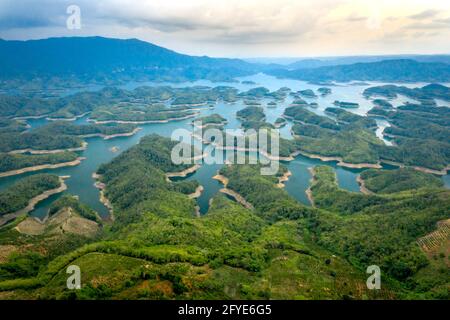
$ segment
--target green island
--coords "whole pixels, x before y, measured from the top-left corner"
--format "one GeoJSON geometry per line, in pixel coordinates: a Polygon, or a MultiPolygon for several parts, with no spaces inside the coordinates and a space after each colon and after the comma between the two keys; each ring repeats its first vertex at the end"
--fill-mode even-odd
{"type": "Polygon", "coordinates": [[[348,102],[344,102],[335,100],[333,104],[339,107],[344,108],[358,108],[359,106],[359,104],[358,103],[348,102]]]}
{"type": "Polygon", "coordinates": [[[329,129],[337,130],[339,127],[334,120],[328,117],[320,116],[311,111],[308,110],[300,106],[292,106],[285,109],[284,113],[284,117],[303,124],[311,124],[316,125],[322,128],[329,129]]]}
{"type": "Polygon", "coordinates": [[[412,98],[418,101],[422,104],[428,104],[435,105],[434,99],[441,99],[445,101],[450,101],[450,88],[440,84],[430,84],[420,88],[410,88],[402,86],[390,85],[379,86],[368,88],[362,93],[367,97],[379,96],[389,98],[396,98],[399,94],[407,97],[412,98]]]}
{"type": "Polygon", "coordinates": [[[0,191],[0,217],[9,213],[13,213],[25,208],[28,204],[30,200],[46,191],[60,187],[61,184],[58,176],[47,174],[37,174],[20,180],[5,190],[0,191]]]}
{"type": "Polygon", "coordinates": [[[0,134],[0,152],[11,152],[15,151],[19,152],[35,151],[61,150],[82,148],[83,144],[83,140],[78,137],[63,134],[59,135],[54,135],[42,128],[37,131],[28,131],[21,134],[10,132],[0,134]]]}
{"type": "Polygon", "coordinates": [[[345,110],[338,108],[329,107],[325,109],[325,112],[334,116],[335,116],[339,124],[343,125],[347,125],[351,124],[356,127],[361,127],[369,129],[376,129],[377,127],[376,121],[367,117],[364,117],[345,110]]]}
{"type": "Polygon", "coordinates": [[[218,114],[212,114],[210,115],[196,118],[193,122],[194,126],[197,125],[194,123],[199,122],[201,122],[202,126],[205,127],[223,127],[227,122],[227,120],[220,115],[218,114]]]}
{"type": "Polygon", "coordinates": [[[285,109],[284,117],[296,123],[292,128],[297,148],[307,156],[315,156],[324,160],[331,160],[340,161],[342,165],[357,167],[377,165],[381,162],[403,166],[410,166],[423,171],[442,175],[446,173],[450,160],[449,153],[450,147],[448,139],[450,132],[448,127],[449,119],[449,113],[448,108],[435,107],[420,105],[407,104],[390,111],[377,107],[369,111],[369,116],[382,116],[390,122],[391,126],[386,128],[383,133],[394,142],[394,146],[388,146],[378,139],[373,131],[376,127],[375,120],[360,116],[338,108],[327,108],[325,112],[336,118],[338,124],[328,117],[320,116],[300,106],[293,106],[285,109]]]}
{"type": "Polygon", "coordinates": [[[131,135],[137,128],[137,126],[133,124],[111,123],[103,124],[96,124],[76,125],[70,122],[64,121],[54,121],[42,127],[36,129],[32,131],[33,133],[51,135],[63,135],[72,136],[89,137],[98,136],[106,138],[111,138],[116,136],[127,135],[131,135]]]}
{"type": "Polygon", "coordinates": [[[0,153],[0,177],[5,176],[19,174],[29,171],[34,171],[42,169],[48,169],[54,167],[60,167],[56,165],[74,165],[78,164],[80,160],[78,155],[73,152],[59,152],[61,153],[43,154],[10,154],[0,153]]]}
{"type": "Polygon", "coordinates": [[[331,94],[332,93],[332,89],[330,88],[325,87],[321,87],[317,89],[318,93],[322,96],[326,96],[331,94]]]}
{"type": "Polygon", "coordinates": [[[377,170],[371,169],[362,172],[360,176],[361,179],[365,188],[372,192],[382,194],[388,194],[397,192],[422,189],[423,188],[442,188],[443,184],[442,180],[431,174],[422,172],[409,168],[401,168],[394,170],[377,170]]]}
{"type": "Polygon", "coordinates": [[[287,123],[286,119],[281,117],[280,117],[276,119],[274,124],[275,128],[279,128],[284,127],[287,123]]]}
{"type": "Polygon", "coordinates": [[[389,110],[393,109],[393,105],[388,101],[384,99],[375,99],[371,102],[376,106],[382,108],[382,109],[389,110]]]}
{"type": "Polygon", "coordinates": [[[307,98],[315,98],[317,97],[313,90],[309,89],[305,89],[307,90],[302,90],[298,91],[298,94],[307,98]]]}
{"type": "Polygon", "coordinates": [[[269,124],[270,123],[265,122],[266,116],[262,107],[254,106],[249,106],[237,112],[236,115],[237,119],[241,120],[241,124],[244,129],[253,129],[257,130],[263,128],[273,128],[273,125],[269,124]]]}

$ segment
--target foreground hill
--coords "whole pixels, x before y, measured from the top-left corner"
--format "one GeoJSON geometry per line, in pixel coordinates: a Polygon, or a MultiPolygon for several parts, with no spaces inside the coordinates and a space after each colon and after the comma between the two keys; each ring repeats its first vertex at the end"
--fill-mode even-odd
{"type": "Polygon", "coordinates": [[[140,143],[99,168],[97,177],[113,209],[115,219],[111,226],[98,230],[96,215],[69,197],[51,209],[50,213],[69,210],[90,221],[80,221],[90,227],[85,237],[71,242],[68,232],[59,234],[62,245],[57,248],[48,243],[45,235],[23,237],[24,227],[18,221],[0,230],[0,252],[15,250],[13,255],[5,255],[0,265],[0,298],[83,299],[351,299],[434,298],[448,299],[448,271],[442,268],[447,258],[440,248],[426,255],[415,242],[435,231],[437,221],[448,219],[449,193],[441,188],[384,195],[364,195],[340,190],[330,167],[316,167],[311,192],[315,204],[314,208],[304,206],[278,186],[280,176],[286,169],[281,167],[278,176],[260,176],[260,166],[232,165],[221,168],[219,173],[226,189],[245,199],[252,206],[243,206],[220,195],[213,198],[208,213],[200,217],[195,214],[195,202],[189,196],[196,187],[186,180],[170,181],[167,174],[184,170],[190,165],[173,165],[170,160],[170,151],[175,142],[156,135],[143,137],[140,143]],[[382,290],[367,290],[365,268],[373,263],[383,269],[382,290]],[[82,271],[82,289],[72,292],[66,289],[66,267],[70,264],[79,265],[82,271]]]}

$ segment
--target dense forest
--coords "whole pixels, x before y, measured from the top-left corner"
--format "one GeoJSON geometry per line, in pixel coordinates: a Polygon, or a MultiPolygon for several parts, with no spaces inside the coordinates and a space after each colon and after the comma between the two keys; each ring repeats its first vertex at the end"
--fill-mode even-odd
{"type": "Polygon", "coordinates": [[[71,152],[60,152],[62,153],[42,154],[37,155],[29,154],[10,154],[0,153],[0,173],[25,168],[42,165],[52,165],[60,163],[75,161],[78,157],[77,153],[71,152]]]}
{"type": "MultiPolygon", "coordinates": [[[[437,222],[448,218],[450,195],[437,184],[433,190],[409,191],[401,186],[385,195],[366,195],[340,190],[330,166],[315,167],[311,192],[315,207],[305,207],[277,185],[286,168],[282,166],[276,176],[261,176],[259,165],[227,165],[218,172],[228,179],[226,187],[240,195],[253,205],[254,209],[248,209],[222,195],[213,197],[207,214],[196,218],[194,201],[187,196],[199,184],[194,181],[181,180],[173,182],[166,179],[166,173],[184,170],[187,165],[175,166],[170,162],[170,150],[174,142],[152,134],[98,170],[99,180],[106,185],[105,194],[114,208],[115,221],[95,238],[81,238],[77,242],[68,234],[61,234],[63,243],[57,248],[49,242],[47,234],[37,237],[27,253],[16,253],[6,262],[0,264],[0,295],[8,294],[10,298],[107,299],[113,298],[168,299],[238,299],[297,299],[449,298],[446,288],[448,269],[441,268],[445,263],[438,250],[431,259],[416,244],[417,239],[433,231],[437,222]],[[75,263],[83,269],[83,288],[73,293],[65,289],[64,267],[69,263],[75,263]],[[383,269],[383,287],[379,292],[365,289],[365,266],[377,263],[383,269]],[[37,250],[46,247],[46,255],[37,250]]],[[[52,204],[50,216],[68,206],[83,217],[97,221],[96,214],[69,195],[52,204]]],[[[15,239],[17,245],[27,245],[27,241],[16,228],[0,228],[0,245],[15,239]]],[[[406,183],[412,179],[431,179],[430,175],[398,172],[391,173],[406,183]]],[[[366,183],[388,173],[378,170],[370,170],[362,174],[366,183]]]]}
{"type": "Polygon", "coordinates": [[[10,213],[13,213],[26,207],[31,199],[39,195],[48,190],[58,188],[61,184],[58,176],[47,174],[37,174],[20,180],[11,186],[4,190],[0,191],[0,216],[10,213]]]}
{"type": "Polygon", "coordinates": [[[439,188],[444,186],[442,180],[433,175],[409,168],[400,168],[395,170],[367,170],[361,173],[361,177],[364,181],[365,187],[374,193],[388,194],[396,192],[426,188],[439,188]]]}

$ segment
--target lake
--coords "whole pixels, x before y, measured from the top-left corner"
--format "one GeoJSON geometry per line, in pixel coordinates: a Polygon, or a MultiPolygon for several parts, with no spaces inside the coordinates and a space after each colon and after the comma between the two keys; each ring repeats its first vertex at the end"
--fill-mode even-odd
{"type": "MultiPolygon", "coordinates": [[[[87,149],[79,153],[82,157],[87,157],[79,166],[39,171],[62,175],[69,175],[71,179],[65,180],[68,187],[67,193],[79,196],[80,200],[91,207],[104,217],[108,216],[108,211],[99,200],[99,191],[95,188],[92,173],[96,171],[100,164],[108,162],[125,150],[138,143],[143,136],[154,133],[164,136],[170,137],[173,130],[180,128],[191,130],[192,118],[180,121],[154,124],[139,125],[143,129],[133,136],[104,140],[98,137],[85,139],[88,143],[87,149]],[[110,150],[114,147],[118,147],[117,153],[110,150]]],[[[185,87],[199,85],[212,87],[222,85],[235,87],[241,91],[245,91],[254,87],[263,86],[272,91],[277,90],[282,87],[288,87],[294,91],[309,89],[316,90],[322,86],[294,80],[278,79],[262,74],[240,78],[240,81],[248,80],[256,83],[255,85],[236,83],[215,83],[205,80],[186,83],[138,83],[134,82],[119,87],[130,90],[143,85],[169,85],[175,87],[185,87]]],[[[368,87],[385,84],[372,82],[365,85],[337,84],[331,87],[332,94],[324,97],[310,98],[303,98],[309,102],[316,102],[320,105],[316,108],[307,108],[320,115],[325,115],[324,110],[332,106],[335,100],[354,102],[360,103],[360,108],[347,110],[363,116],[373,107],[373,103],[362,96],[362,92],[368,87]]],[[[293,162],[284,163],[293,174],[285,185],[286,192],[304,204],[309,205],[305,192],[309,186],[311,177],[308,168],[325,163],[318,160],[298,156],[293,162]]],[[[212,178],[222,166],[218,164],[210,165],[204,163],[198,171],[186,178],[198,180],[204,188],[203,194],[197,200],[202,214],[207,213],[209,201],[222,187],[220,183],[212,178]]],[[[232,104],[218,102],[213,109],[202,109],[200,116],[217,113],[223,116],[228,122],[225,128],[235,129],[240,127],[240,122],[236,118],[236,112],[244,108],[243,101],[232,104]]],[[[337,175],[339,186],[350,191],[359,192],[359,186],[356,179],[360,171],[337,166],[335,162],[326,162],[333,167],[337,175]]],[[[289,97],[282,103],[278,103],[276,108],[267,108],[267,100],[262,100],[268,122],[272,123],[283,114],[284,110],[292,102],[293,98],[289,97]]],[[[31,215],[41,218],[45,217],[49,207],[54,200],[62,195],[57,194],[39,203],[31,215]]],[[[0,191],[25,176],[35,174],[35,172],[10,177],[0,178],[0,191]]],[[[292,138],[290,132],[293,123],[288,122],[286,126],[280,129],[281,136],[288,139],[292,138]]],[[[376,135],[382,139],[382,131],[390,124],[385,120],[377,120],[378,128],[376,135]]],[[[44,119],[31,119],[27,121],[33,129],[49,122],[44,119]]],[[[396,107],[407,101],[414,102],[414,100],[400,96],[390,102],[396,107]]],[[[77,125],[87,123],[88,116],[76,120],[77,125]]],[[[450,178],[448,174],[442,178],[448,188],[450,185],[450,178]]],[[[421,86],[425,84],[407,84],[411,87],[421,86]]],[[[391,143],[385,139],[386,145],[391,143]]],[[[75,93],[71,90],[66,93],[75,93]]]]}

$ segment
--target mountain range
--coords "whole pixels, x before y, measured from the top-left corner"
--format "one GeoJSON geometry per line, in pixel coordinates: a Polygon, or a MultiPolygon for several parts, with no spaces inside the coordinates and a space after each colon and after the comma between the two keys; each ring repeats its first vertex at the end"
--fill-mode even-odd
{"type": "Polygon", "coordinates": [[[39,40],[17,41],[0,40],[0,80],[16,79],[27,80],[38,78],[75,78],[82,81],[101,81],[106,79],[133,80],[184,81],[190,80],[207,79],[214,81],[231,81],[235,78],[262,72],[279,77],[311,81],[349,81],[353,80],[368,81],[401,81],[450,82],[450,57],[445,55],[425,56],[410,55],[402,56],[346,57],[323,59],[304,59],[287,65],[275,64],[253,63],[239,59],[215,58],[182,54],[138,39],[115,39],[99,37],[70,37],[68,38],[52,38],[39,40]]]}

